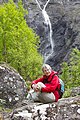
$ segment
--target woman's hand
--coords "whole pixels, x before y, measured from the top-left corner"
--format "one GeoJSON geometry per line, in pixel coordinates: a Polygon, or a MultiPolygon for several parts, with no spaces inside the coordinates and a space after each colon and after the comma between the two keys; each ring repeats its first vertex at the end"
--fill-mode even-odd
{"type": "Polygon", "coordinates": [[[36,87],[35,92],[40,92],[40,89],[36,87]]]}
{"type": "Polygon", "coordinates": [[[33,84],[32,87],[35,92],[38,92],[39,90],[37,84],[33,84]]]}
{"type": "Polygon", "coordinates": [[[35,92],[40,92],[40,90],[37,84],[33,84],[32,87],[35,92]]]}

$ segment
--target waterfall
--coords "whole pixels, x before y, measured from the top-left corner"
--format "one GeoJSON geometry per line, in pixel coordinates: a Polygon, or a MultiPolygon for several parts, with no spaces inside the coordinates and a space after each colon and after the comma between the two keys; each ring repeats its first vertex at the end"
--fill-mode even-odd
{"type": "Polygon", "coordinates": [[[50,53],[46,54],[45,52],[44,58],[44,62],[45,64],[48,59],[49,59],[53,52],[54,44],[52,37],[52,28],[51,24],[50,19],[45,9],[46,9],[47,6],[50,1],[50,0],[47,1],[43,8],[43,10],[41,7],[39,2],[37,1],[39,0],[36,0],[36,2],[42,12],[43,18],[44,18],[44,22],[47,27],[48,30],[49,28],[49,39],[51,47],[50,53]]]}

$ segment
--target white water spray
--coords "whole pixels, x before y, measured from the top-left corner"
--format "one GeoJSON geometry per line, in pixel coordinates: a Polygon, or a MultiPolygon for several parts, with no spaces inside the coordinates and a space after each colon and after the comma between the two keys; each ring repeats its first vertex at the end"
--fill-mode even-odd
{"type": "Polygon", "coordinates": [[[46,11],[45,10],[47,6],[50,1],[50,0],[47,1],[43,8],[43,10],[41,7],[38,1],[39,0],[36,0],[36,4],[37,3],[39,7],[42,12],[46,26],[49,27],[50,32],[49,35],[49,39],[51,47],[51,50],[49,54],[45,54],[44,57],[45,58],[44,62],[46,63],[46,62],[50,56],[51,56],[53,52],[54,44],[52,38],[52,28],[50,20],[48,15],[46,11]]]}

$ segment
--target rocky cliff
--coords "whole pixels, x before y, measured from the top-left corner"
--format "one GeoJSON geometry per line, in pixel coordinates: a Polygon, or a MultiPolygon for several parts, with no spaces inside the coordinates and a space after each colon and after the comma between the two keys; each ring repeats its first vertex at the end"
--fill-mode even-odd
{"type": "MultiPolygon", "coordinates": [[[[52,26],[52,42],[54,45],[53,51],[51,52],[51,44],[49,40],[49,32],[50,30],[46,27],[48,27],[45,23],[44,18],[42,14],[42,10],[41,10],[36,2],[36,0],[23,0],[24,7],[27,8],[29,13],[27,17],[26,17],[28,25],[35,30],[35,31],[40,37],[40,44],[39,51],[43,56],[45,62],[46,56],[47,56],[51,53],[51,54],[48,58],[46,62],[47,63],[51,65],[55,70],[55,67],[58,71],[61,62],[63,61],[67,61],[70,53],[71,49],[76,47],[76,48],[80,49],[80,15],[80,0],[50,0],[45,9],[47,13],[49,16],[50,21],[52,26]]],[[[46,4],[47,0],[39,0],[40,7],[43,9],[44,5],[46,4]]]]}

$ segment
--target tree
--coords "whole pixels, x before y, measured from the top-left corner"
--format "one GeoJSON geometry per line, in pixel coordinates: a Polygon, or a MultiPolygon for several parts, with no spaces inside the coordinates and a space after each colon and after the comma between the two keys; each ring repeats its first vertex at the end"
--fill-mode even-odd
{"type": "Polygon", "coordinates": [[[38,76],[41,72],[40,70],[42,62],[42,58],[40,54],[39,54],[37,50],[38,48],[39,38],[31,28],[26,24],[26,20],[24,18],[25,15],[28,14],[27,10],[24,9],[20,0],[17,5],[11,0],[7,3],[3,3],[5,4],[0,5],[0,61],[6,62],[7,63],[14,67],[16,69],[17,69],[20,74],[26,79],[27,75],[30,79],[32,79],[38,76]],[[34,75],[35,73],[35,76],[34,75]]]}
{"type": "Polygon", "coordinates": [[[60,75],[61,79],[63,79],[65,83],[65,87],[68,88],[70,88],[80,86],[80,51],[79,50],[75,48],[76,49],[73,49],[70,55],[70,62],[69,63],[65,63],[65,61],[62,65],[62,74],[60,75]]]}

